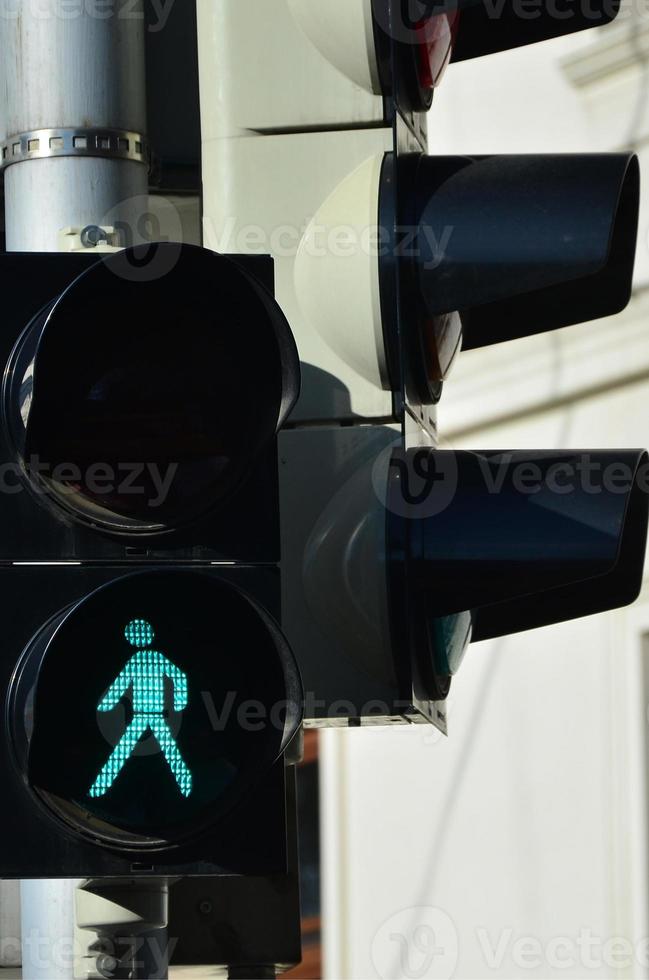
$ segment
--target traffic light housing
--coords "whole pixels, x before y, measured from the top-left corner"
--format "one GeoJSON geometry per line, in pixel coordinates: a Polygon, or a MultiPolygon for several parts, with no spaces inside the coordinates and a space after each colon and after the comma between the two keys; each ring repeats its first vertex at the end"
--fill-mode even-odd
{"type": "Polygon", "coordinates": [[[9,309],[0,340],[5,361],[1,447],[4,483],[0,577],[7,608],[14,610],[0,660],[0,689],[6,705],[7,736],[2,749],[7,799],[0,866],[5,877],[65,877],[151,874],[286,874],[288,863],[286,750],[301,726],[303,699],[299,671],[279,626],[279,528],[275,435],[298,395],[299,371],[291,332],[271,293],[272,263],[225,258],[195,247],[165,243],[119,252],[95,262],[65,255],[1,255],[9,309]]]}
{"type": "Polygon", "coordinates": [[[277,576],[252,569],[230,570],[180,565],[132,566],[16,567],[2,570],[3,592],[15,615],[6,632],[1,683],[7,706],[7,735],[2,750],[7,807],[1,822],[8,846],[1,855],[3,877],[67,877],[145,874],[214,874],[279,873],[285,870],[286,851],[284,747],[300,723],[301,695],[294,663],[267,609],[277,610],[277,576]],[[130,670],[141,677],[111,708],[106,696],[138,651],[124,635],[133,618],[132,606],[156,631],[151,652],[164,655],[186,677],[187,703],[173,699],[179,687],[163,677],[163,709],[142,711],[137,698],[150,696],[163,675],[151,655],[148,671],[135,661],[130,670]],[[190,792],[170,768],[177,751],[191,776],[190,792]],[[140,742],[130,747],[123,740],[140,732],[140,742]],[[242,646],[244,640],[256,641],[257,646],[242,646]]]}
{"type": "Polygon", "coordinates": [[[452,52],[456,61],[604,24],[616,17],[618,3],[598,2],[581,11],[570,4],[539,3],[530,17],[512,0],[497,4],[460,0],[434,4],[426,0],[356,0],[348,4],[272,0],[259,11],[248,3],[198,4],[206,240],[222,250],[272,253],[277,267],[277,297],[292,326],[304,365],[302,393],[292,416],[297,423],[400,420],[400,334],[410,331],[437,398],[463,337],[464,349],[609,314],[626,303],[632,271],[638,194],[637,163],[626,155],[428,157],[426,110],[452,52]],[[247,68],[251,61],[259,67],[253,78],[247,68]]]}
{"type": "Polygon", "coordinates": [[[299,431],[282,434],[282,495],[285,512],[295,516],[284,532],[283,622],[298,657],[306,693],[305,718],[321,725],[429,722],[445,729],[444,703],[469,643],[561,622],[630,604],[641,588],[647,531],[648,457],[640,450],[525,451],[481,452],[438,450],[431,445],[403,450],[403,437],[393,427],[375,426],[368,432],[322,430],[312,433],[308,450],[299,431]],[[322,469],[314,473],[314,460],[322,460],[322,469]]]}
{"type": "Polygon", "coordinates": [[[275,475],[267,450],[297,394],[299,373],[293,342],[286,322],[266,288],[237,263],[193,246],[157,244],[116,253],[73,277],[78,267],[53,256],[3,256],[6,273],[24,277],[28,268],[59,270],[58,296],[38,310],[30,292],[16,297],[3,337],[8,364],[3,388],[5,463],[26,478],[31,494],[12,493],[1,517],[10,526],[30,511],[44,533],[4,543],[6,558],[91,558],[125,555],[135,539],[146,539],[145,555],[165,548],[168,534],[185,555],[219,558],[276,556],[279,536],[273,509],[275,475]],[[223,531],[234,518],[241,521],[236,540],[223,531]],[[256,492],[265,485],[269,508],[256,492]],[[35,499],[49,515],[34,510],[35,499]]]}
{"type": "MultiPolygon", "coordinates": [[[[314,725],[428,720],[445,727],[444,698],[469,641],[595,612],[632,600],[639,587],[646,525],[642,454],[621,452],[614,461],[594,449],[585,456],[598,467],[625,466],[629,476],[622,500],[603,484],[594,534],[585,540],[571,514],[590,503],[578,481],[571,496],[559,494],[540,520],[529,498],[517,499],[512,482],[499,488],[499,534],[488,530],[495,501],[472,488],[470,460],[510,473],[487,452],[457,457],[453,497],[431,475],[446,470],[452,457],[438,450],[437,406],[458,352],[610,315],[626,306],[631,292],[639,201],[639,163],[631,154],[432,157],[427,155],[426,112],[447,64],[603,24],[616,16],[617,4],[597,3],[587,12],[541,2],[533,18],[524,16],[515,3],[440,3],[360,0],[346,5],[276,0],[255,19],[245,4],[199,5],[206,234],[251,252],[267,247],[277,260],[279,298],[295,334],[303,366],[303,393],[279,442],[284,557],[283,622],[300,662],[306,690],[317,695],[305,714],[314,725]],[[417,548],[425,529],[444,527],[449,553],[431,551],[424,562],[417,548]],[[480,562],[492,570],[506,568],[499,595],[480,594],[480,562]],[[460,516],[467,507],[482,533],[466,538],[460,516]],[[260,64],[253,98],[242,52],[260,64]],[[542,566],[547,576],[542,586],[531,574],[542,566]],[[521,561],[515,569],[511,549],[518,547],[521,561]],[[243,233],[254,225],[259,241],[243,233]],[[528,562],[529,590],[522,588],[528,562]]],[[[540,451],[533,461],[542,482],[553,465],[574,465],[572,454],[553,459],[540,451]]],[[[527,460],[516,452],[503,455],[516,471],[527,460]]]]}
{"type": "MultiPolygon", "coordinates": [[[[64,561],[144,567],[160,575],[168,563],[228,580],[242,563],[254,569],[253,583],[272,576],[279,589],[279,506],[282,512],[282,610],[249,585],[249,599],[281,619],[307,688],[306,721],[315,724],[426,720],[444,727],[444,698],[468,641],[596,611],[631,598],[638,587],[647,511],[634,479],[645,463],[639,454],[616,458],[634,474],[623,503],[603,490],[595,527],[609,530],[580,539],[568,501],[562,497],[530,523],[533,507],[500,489],[501,535],[462,536],[465,508],[480,527],[494,503],[470,482],[482,452],[454,460],[458,475],[450,501],[435,473],[451,463],[437,448],[436,404],[460,345],[479,346],[608,314],[624,305],[630,291],[638,202],[637,160],[630,156],[429,158],[426,152],[423,88],[412,88],[413,57],[419,83],[437,81],[466,11],[445,11],[440,35],[423,32],[429,71],[422,73],[422,34],[400,36],[402,4],[387,5],[389,46],[381,47],[378,7],[358,2],[344,52],[337,46],[336,11],[276,0],[251,22],[246,4],[199,5],[204,99],[206,230],[221,234],[229,210],[236,216],[226,244],[251,220],[265,233],[282,218],[298,232],[293,250],[275,246],[278,305],[258,280],[271,272],[262,256],[227,257],[170,243],[126,251],[84,269],[56,256],[3,258],[18,278],[40,265],[39,290],[14,289],[3,340],[6,363],[2,462],[15,468],[15,487],[0,515],[6,562],[64,561]],[[272,102],[287,68],[268,56],[279,78],[253,102],[232,59],[244,37],[254,50],[275,13],[288,32],[287,63],[314,66],[307,88],[272,102]],[[365,91],[326,60],[336,51],[371,79],[365,91]],[[317,246],[345,223],[361,238],[340,252],[317,246]],[[489,564],[508,571],[498,593],[480,592],[480,570],[489,564]],[[126,489],[105,480],[125,463],[142,467],[126,489]],[[303,362],[304,395],[298,403],[297,357],[285,316],[295,330],[303,362]],[[521,569],[527,562],[546,576],[520,591],[521,569]],[[227,76],[216,113],[210,84],[215,68],[227,76]],[[560,528],[575,545],[567,561],[549,545],[561,539],[560,528]],[[314,91],[319,92],[310,127],[301,114],[314,91]],[[338,81],[331,90],[318,84],[334,69],[338,81]],[[281,425],[279,496],[275,436],[281,425]],[[212,64],[214,43],[228,63],[212,64]],[[223,34],[204,30],[216,18],[223,34]],[[34,537],[16,531],[27,520],[34,537]],[[544,616],[533,606],[544,595],[544,616]]],[[[36,780],[47,768],[36,727],[28,740],[12,734],[14,750],[36,780]]],[[[64,622],[68,604],[80,617],[97,591],[83,584],[84,563],[68,600],[47,614],[64,622]]],[[[26,679],[49,665],[30,635],[21,639],[26,679]]],[[[39,686],[26,680],[12,702],[20,712],[39,686]]],[[[124,657],[127,624],[147,617],[134,612],[117,629],[124,657]]],[[[105,689],[122,675],[111,660],[105,689]]],[[[156,842],[167,828],[150,829],[156,842]]],[[[440,17],[426,10],[425,25],[440,17]]]]}

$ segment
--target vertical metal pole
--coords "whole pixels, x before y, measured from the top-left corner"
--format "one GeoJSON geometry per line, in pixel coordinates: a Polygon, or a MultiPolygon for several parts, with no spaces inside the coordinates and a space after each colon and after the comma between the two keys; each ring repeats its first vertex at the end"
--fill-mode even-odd
{"type": "MultiPolygon", "coordinates": [[[[18,881],[0,881],[0,969],[20,966],[20,886],[18,881]]],[[[4,99],[0,98],[0,141],[4,141],[7,134],[5,112],[6,107],[4,99]]]]}
{"type": "Polygon", "coordinates": [[[0,882],[0,969],[20,967],[21,959],[20,934],[20,884],[16,881],[7,880],[0,882]]]}
{"type": "Polygon", "coordinates": [[[21,882],[22,980],[70,980],[74,975],[74,933],[73,900],[76,881],[44,881],[30,880],[21,882]]]}
{"type": "MultiPolygon", "coordinates": [[[[146,122],[143,0],[117,0],[111,5],[65,5],[55,0],[41,0],[36,4],[18,0],[0,0],[0,80],[6,117],[6,140],[25,145],[24,134],[42,130],[107,129],[144,134],[146,122]]],[[[61,229],[95,224],[123,222],[133,230],[133,241],[138,241],[138,217],[147,210],[148,170],[143,163],[106,156],[77,155],[22,159],[5,168],[5,224],[8,251],[58,251],[61,229]]],[[[73,904],[74,881],[24,881],[21,890],[23,980],[72,980],[74,923],[73,904]]],[[[59,133],[38,143],[39,153],[61,146],[59,133]]],[[[83,149],[77,140],[72,146],[83,149]]]]}
{"type": "MultiPolygon", "coordinates": [[[[146,123],[143,0],[117,0],[111,5],[64,5],[58,0],[41,0],[36,4],[18,0],[0,0],[0,47],[6,106],[6,128],[8,139],[44,129],[107,129],[144,134],[146,123]]],[[[29,159],[7,166],[5,177],[7,251],[58,251],[58,236],[61,228],[101,223],[107,214],[137,230],[138,218],[146,208],[148,169],[141,163],[99,156],[55,156],[29,159]]],[[[49,139],[39,142],[38,153],[50,151],[49,139]]]]}

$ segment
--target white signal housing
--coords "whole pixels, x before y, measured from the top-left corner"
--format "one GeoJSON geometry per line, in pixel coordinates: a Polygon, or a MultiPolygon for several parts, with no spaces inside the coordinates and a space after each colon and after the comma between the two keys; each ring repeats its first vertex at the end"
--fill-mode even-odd
{"type": "Polygon", "coordinates": [[[387,388],[389,384],[381,313],[378,252],[381,243],[378,210],[383,153],[369,158],[339,184],[319,208],[301,240],[296,257],[294,279],[297,298],[304,320],[345,363],[376,388],[387,388]]]}
{"type": "Polygon", "coordinates": [[[384,112],[373,40],[371,0],[271,0],[198,0],[197,5],[203,117],[203,138],[209,140],[216,137],[295,130],[381,124],[384,112]]]}
{"type": "Polygon", "coordinates": [[[377,235],[381,167],[385,154],[394,148],[393,127],[385,122],[370,0],[198,0],[198,21],[201,106],[204,245],[220,253],[269,254],[275,259],[275,295],[290,323],[302,359],[302,394],[291,418],[296,421],[385,420],[394,416],[381,318],[377,235]]]}
{"type": "Polygon", "coordinates": [[[203,146],[204,245],[222,253],[271,254],[275,261],[275,293],[296,338],[302,364],[302,395],[291,417],[295,420],[384,419],[392,416],[392,394],[388,386],[380,313],[378,270],[379,261],[371,240],[378,224],[378,180],[384,153],[392,148],[392,134],[389,128],[297,134],[254,138],[214,139],[203,146]]]}
{"type": "Polygon", "coordinates": [[[306,35],[329,63],[339,69],[342,74],[367,92],[382,96],[382,91],[376,54],[372,7],[372,0],[329,0],[325,3],[320,0],[286,0],[291,13],[306,35]]]}

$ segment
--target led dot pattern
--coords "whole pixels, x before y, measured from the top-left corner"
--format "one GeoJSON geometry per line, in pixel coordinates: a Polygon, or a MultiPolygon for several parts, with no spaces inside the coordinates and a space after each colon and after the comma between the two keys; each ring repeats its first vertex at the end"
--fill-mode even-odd
{"type": "Polygon", "coordinates": [[[155,636],[152,626],[146,620],[140,619],[134,619],[128,623],[124,631],[125,637],[130,644],[140,649],[148,647],[153,643],[155,636]]]}
{"type": "MultiPolygon", "coordinates": [[[[150,730],[155,737],[183,796],[188,797],[192,789],[192,775],[182,757],[173,734],[164,716],[165,704],[165,677],[172,681],[174,710],[180,712],[186,708],[188,701],[188,687],[186,675],[160,652],[149,649],[141,649],[132,656],[97,706],[97,711],[106,712],[113,710],[130,689],[134,717],[90,789],[89,795],[96,798],[105,795],[113,785],[143,735],[150,730]]],[[[139,647],[152,643],[155,635],[151,625],[144,619],[134,619],[126,626],[124,634],[129,643],[139,647]]]]}

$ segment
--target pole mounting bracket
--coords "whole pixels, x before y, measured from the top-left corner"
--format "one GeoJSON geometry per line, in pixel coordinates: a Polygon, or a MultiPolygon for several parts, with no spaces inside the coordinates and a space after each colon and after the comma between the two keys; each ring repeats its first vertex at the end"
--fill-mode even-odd
{"type": "Polygon", "coordinates": [[[145,135],[127,130],[104,128],[94,128],[59,127],[34,130],[12,135],[0,144],[0,169],[5,169],[14,164],[36,159],[43,159],[57,157],[97,157],[141,163],[150,167],[151,155],[149,144],[145,135]]]}

